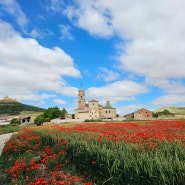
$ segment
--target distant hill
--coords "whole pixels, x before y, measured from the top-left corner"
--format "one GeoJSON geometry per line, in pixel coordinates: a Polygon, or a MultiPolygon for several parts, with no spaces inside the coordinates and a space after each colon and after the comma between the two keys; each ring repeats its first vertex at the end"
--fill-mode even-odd
{"type": "Polygon", "coordinates": [[[21,102],[13,101],[0,101],[0,115],[18,115],[23,111],[38,112],[42,112],[46,109],[35,107],[36,106],[32,106],[20,103],[21,102]]]}
{"type": "Polygon", "coordinates": [[[174,114],[175,115],[181,115],[185,116],[185,107],[165,107],[158,109],[152,112],[160,112],[166,109],[167,110],[174,114]]]}

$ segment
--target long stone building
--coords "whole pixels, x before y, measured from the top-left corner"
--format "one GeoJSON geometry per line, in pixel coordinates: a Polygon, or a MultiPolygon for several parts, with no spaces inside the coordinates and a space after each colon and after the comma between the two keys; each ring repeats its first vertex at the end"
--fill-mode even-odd
{"type": "Polygon", "coordinates": [[[86,103],[85,96],[85,92],[83,88],[81,87],[78,92],[78,107],[79,108],[75,109],[75,119],[101,119],[105,118],[107,119],[111,119],[116,117],[116,108],[115,108],[110,105],[110,101],[108,101],[106,102],[106,106],[103,107],[102,104],[101,106],[97,100],[92,100],[87,102],[89,103],[86,103]]]}
{"type": "Polygon", "coordinates": [[[146,109],[142,108],[132,113],[128,114],[124,116],[126,119],[130,119],[143,120],[148,120],[153,118],[153,116],[152,112],[146,109]]]}

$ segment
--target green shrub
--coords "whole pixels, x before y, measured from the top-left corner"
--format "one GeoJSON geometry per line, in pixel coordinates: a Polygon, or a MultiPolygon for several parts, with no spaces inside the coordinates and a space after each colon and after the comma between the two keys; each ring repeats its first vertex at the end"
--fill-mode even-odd
{"type": "Polygon", "coordinates": [[[20,125],[21,123],[21,121],[19,119],[15,118],[13,118],[10,123],[11,124],[15,124],[20,125]]]}

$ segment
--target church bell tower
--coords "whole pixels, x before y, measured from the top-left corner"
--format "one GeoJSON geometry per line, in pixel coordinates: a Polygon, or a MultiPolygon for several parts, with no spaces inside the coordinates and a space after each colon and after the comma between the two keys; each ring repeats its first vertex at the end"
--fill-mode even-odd
{"type": "Polygon", "coordinates": [[[83,88],[81,87],[78,92],[78,109],[84,109],[85,107],[85,92],[83,88]]]}

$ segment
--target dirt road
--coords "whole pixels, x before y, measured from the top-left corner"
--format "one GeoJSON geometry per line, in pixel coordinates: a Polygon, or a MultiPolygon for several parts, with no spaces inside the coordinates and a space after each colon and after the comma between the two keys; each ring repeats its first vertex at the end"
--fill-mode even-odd
{"type": "Polygon", "coordinates": [[[6,134],[0,135],[0,156],[2,152],[4,147],[4,143],[12,136],[12,133],[10,133],[6,134]]]}

